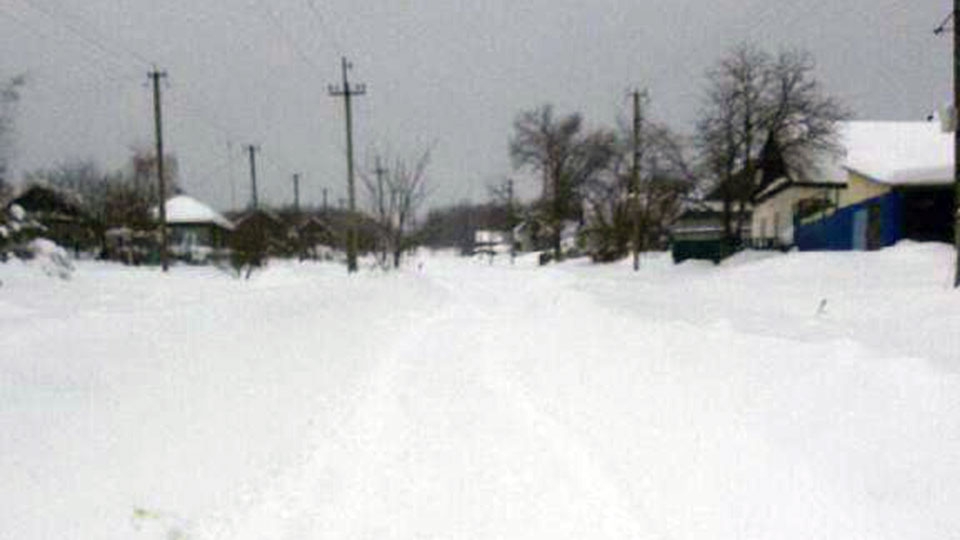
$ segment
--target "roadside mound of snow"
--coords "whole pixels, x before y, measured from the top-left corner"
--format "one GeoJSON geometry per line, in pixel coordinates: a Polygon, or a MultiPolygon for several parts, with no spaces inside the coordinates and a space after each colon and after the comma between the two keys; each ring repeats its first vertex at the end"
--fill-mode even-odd
{"type": "Polygon", "coordinates": [[[69,255],[66,250],[52,241],[44,238],[38,238],[31,241],[26,247],[26,253],[28,259],[47,275],[53,277],[57,277],[61,279],[70,279],[71,276],[75,269],[74,265],[69,255]]]}
{"type": "Polygon", "coordinates": [[[952,286],[955,257],[952,246],[941,243],[900,242],[894,247],[868,252],[743,252],[718,265],[703,261],[690,261],[662,270],[641,266],[641,272],[634,273],[627,266],[568,269],[585,273],[582,288],[600,294],[606,303],[642,316],[659,320],[681,320],[700,325],[724,320],[738,330],[767,335],[787,335],[800,340],[849,339],[870,344],[883,357],[894,355],[931,360],[960,373],[960,302],[960,295],[952,286]]]}
{"type": "Polygon", "coordinates": [[[741,251],[721,262],[721,266],[728,267],[738,266],[760,262],[773,258],[777,258],[783,254],[782,252],[765,250],[748,250],[741,251]]]}

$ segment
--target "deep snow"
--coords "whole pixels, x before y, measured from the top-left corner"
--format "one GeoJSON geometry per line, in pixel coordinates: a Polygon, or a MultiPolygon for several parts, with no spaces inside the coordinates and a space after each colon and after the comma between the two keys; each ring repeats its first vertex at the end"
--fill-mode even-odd
{"type": "Polygon", "coordinates": [[[719,267],[690,263],[674,267],[663,254],[647,257],[636,275],[624,264],[597,266],[578,261],[541,269],[526,257],[515,264],[425,255],[394,275],[370,270],[351,276],[332,264],[276,262],[246,282],[209,268],[177,267],[166,277],[157,271],[80,261],[70,281],[50,278],[34,265],[13,261],[0,269],[0,539],[91,538],[299,539],[304,538],[839,538],[941,539],[960,536],[960,295],[949,287],[952,255],[948,246],[904,244],[874,253],[744,254],[719,267]]]}

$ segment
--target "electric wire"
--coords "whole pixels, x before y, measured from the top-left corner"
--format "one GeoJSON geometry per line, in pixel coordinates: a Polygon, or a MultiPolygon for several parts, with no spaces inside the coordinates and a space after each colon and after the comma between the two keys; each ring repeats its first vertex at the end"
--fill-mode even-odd
{"type": "MultiPolygon", "coordinates": [[[[141,78],[132,76],[133,66],[117,57],[126,56],[141,68],[156,66],[147,57],[131,48],[115,44],[109,45],[103,37],[95,32],[86,33],[77,28],[77,20],[56,14],[46,7],[30,0],[19,1],[69,32],[76,39],[83,43],[85,53],[99,62],[71,66],[82,73],[95,76],[94,80],[108,80],[122,86],[127,86],[133,81],[141,78]]],[[[190,113],[185,115],[175,115],[165,120],[170,128],[179,128],[188,123],[205,127],[228,142],[239,140],[234,131],[227,128],[181,91],[165,95],[169,110],[180,110],[190,113]]],[[[290,36],[277,16],[269,7],[264,6],[268,16],[294,50],[301,61],[319,71],[319,66],[311,60],[290,36]]],[[[285,167],[276,161],[288,161],[281,157],[268,154],[264,156],[266,164],[279,170],[285,167]]],[[[16,15],[6,10],[0,10],[0,14],[19,25],[26,23],[22,13],[16,15]]],[[[193,166],[188,167],[211,176],[220,172],[228,165],[224,164],[211,170],[193,166]]],[[[41,32],[62,42],[65,36],[50,30],[41,30],[41,32]]],[[[75,87],[67,88],[51,79],[46,82],[66,92],[75,91],[75,87]]],[[[200,93],[193,89],[194,94],[200,93]]],[[[317,19],[322,23],[322,17],[317,19]]]]}

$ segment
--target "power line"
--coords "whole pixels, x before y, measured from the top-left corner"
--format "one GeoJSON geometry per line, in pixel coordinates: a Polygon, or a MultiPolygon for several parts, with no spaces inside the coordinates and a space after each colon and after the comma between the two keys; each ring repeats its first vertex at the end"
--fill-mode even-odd
{"type": "MultiPolygon", "coordinates": [[[[99,74],[103,77],[119,83],[128,84],[132,81],[140,79],[141,68],[135,69],[138,74],[134,76],[134,67],[124,62],[117,60],[109,50],[93,41],[88,39],[80,38],[85,46],[81,50],[90,53],[91,58],[95,58],[105,64],[101,68],[108,68],[114,71],[109,72],[101,69],[99,74]]],[[[3,15],[18,25],[31,25],[22,16],[0,10],[0,15],[3,15]]],[[[64,39],[63,34],[54,32],[49,29],[33,25],[35,30],[38,29],[52,39],[64,39]]],[[[81,65],[76,64],[71,66],[79,70],[81,65]]],[[[59,24],[55,21],[50,21],[59,24]]]]}
{"type": "Polygon", "coordinates": [[[318,73],[323,71],[321,67],[312,60],[310,58],[291,37],[284,26],[281,21],[269,6],[258,0],[270,20],[280,33],[284,40],[291,46],[298,57],[306,64],[314,69],[316,69],[318,73]]]}
{"type": "MultiPolygon", "coordinates": [[[[137,79],[128,73],[135,68],[132,64],[153,64],[144,55],[131,48],[108,43],[101,34],[92,31],[87,24],[79,22],[78,18],[64,16],[33,0],[19,0],[31,9],[65,30],[83,46],[79,49],[91,55],[98,62],[86,64],[82,63],[74,64],[73,68],[88,72],[92,67],[98,80],[106,79],[125,86],[137,79]]],[[[235,130],[227,128],[224,123],[209,112],[210,108],[202,106],[202,102],[212,102],[196,85],[187,88],[195,97],[185,94],[182,88],[166,97],[173,107],[187,113],[164,119],[176,125],[191,122],[198,126],[203,126],[228,141],[239,139],[235,130]]],[[[269,18],[293,48],[301,61],[319,71],[318,67],[290,36],[274,11],[264,5],[269,18]]],[[[62,32],[56,32],[44,24],[40,31],[58,41],[70,38],[62,32]]],[[[24,23],[23,12],[15,14],[0,9],[0,15],[4,15],[19,26],[24,23]]],[[[58,85],[60,89],[69,91],[74,89],[72,85],[58,85]]],[[[37,26],[36,22],[30,21],[33,26],[37,26]]]]}
{"type": "Polygon", "coordinates": [[[951,11],[933,31],[934,35],[938,35],[942,34],[948,30],[953,29],[947,26],[954,18],[954,13],[951,11]]]}
{"type": "MultiPolygon", "coordinates": [[[[54,23],[70,28],[74,38],[80,39],[83,45],[82,50],[87,52],[102,63],[77,63],[70,66],[74,69],[94,75],[93,80],[108,80],[125,87],[130,87],[132,77],[126,75],[125,70],[129,68],[129,64],[116,58],[112,49],[94,39],[84,35],[74,27],[40,7],[30,4],[54,23]]],[[[172,117],[173,125],[181,124],[185,121],[195,121],[210,128],[219,135],[229,138],[234,138],[230,130],[223,127],[222,123],[214,120],[201,108],[190,105],[182,95],[173,94],[175,106],[191,113],[186,115],[176,115],[172,117]]],[[[70,85],[60,84],[54,79],[47,79],[46,84],[58,88],[60,92],[67,93],[76,91],[75,83],[71,81],[70,85]]],[[[65,34],[52,32],[46,28],[31,24],[34,28],[55,39],[63,39],[65,34]]],[[[5,11],[0,11],[0,14],[19,24],[27,24],[24,19],[5,11]]],[[[128,51],[132,56],[137,57],[137,53],[128,51]]],[[[146,60],[140,55],[139,60],[146,60]]]]}
{"type": "MultiPolygon", "coordinates": [[[[124,85],[128,84],[131,78],[121,72],[130,66],[116,58],[116,53],[101,40],[91,37],[78,30],[68,22],[52,13],[44,7],[35,4],[30,0],[20,0],[70,31],[73,35],[81,40],[87,45],[90,52],[96,52],[96,57],[108,63],[102,68],[109,68],[113,71],[102,69],[97,70],[99,76],[124,85]]],[[[195,115],[196,119],[229,138],[233,135],[230,130],[225,129],[221,123],[212,119],[201,107],[194,107],[186,102],[186,96],[174,94],[174,102],[195,115]]],[[[144,56],[128,48],[118,47],[114,50],[121,51],[140,62],[151,64],[144,56]]],[[[13,18],[10,13],[0,12],[13,18]]],[[[73,65],[77,69],[83,69],[78,65],[73,65]]]]}
{"type": "Polygon", "coordinates": [[[337,54],[342,56],[345,52],[335,34],[327,23],[326,19],[319,11],[314,0],[306,0],[306,4],[313,17],[323,28],[321,34],[327,37],[337,54]]]}
{"type": "Polygon", "coordinates": [[[185,101],[180,101],[185,97],[174,94],[174,102],[178,104],[180,108],[187,112],[193,114],[184,117],[184,119],[190,119],[195,120],[221,135],[225,138],[235,138],[236,134],[234,131],[228,129],[220,122],[211,116],[203,109],[185,101]]]}
{"type": "Polygon", "coordinates": [[[119,46],[115,46],[117,51],[110,51],[103,37],[94,38],[74,27],[75,19],[72,23],[63,16],[52,12],[47,7],[30,0],[19,0],[35,10],[40,12],[52,19],[57,21],[67,30],[80,39],[85,41],[111,55],[118,51],[127,55],[146,66],[152,66],[152,61],[141,54],[129,48],[119,46]]]}
{"type": "MultiPolygon", "coordinates": [[[[117,46],[111,49],[102,38],[94,38],[82,32],[62,17],[58,16],[42,6],[38,5],[31,0],[19,0],[58,23],[95,50],[100,52],[99,58],[113,63],[112,68],[116,70],[129,67],[124,63],[115,58],[117,51],[127,55],[139,62],[149,65],[153,65],[145,56],[128,47],[117,46]]],[[[233,135],[231,131],[223,127],[223,124],[211,118],[201,106],[194,107],[185,101],[189,98],[179,93],[174,101],[197,116],[199,120],[228,137],[233,135]]],[[[118,78],[102,70],[100,74],[119,83],[127,81],[118,78]]],[[[193,93],[203,94],[196,88],[192,88],[193,93]]]]}

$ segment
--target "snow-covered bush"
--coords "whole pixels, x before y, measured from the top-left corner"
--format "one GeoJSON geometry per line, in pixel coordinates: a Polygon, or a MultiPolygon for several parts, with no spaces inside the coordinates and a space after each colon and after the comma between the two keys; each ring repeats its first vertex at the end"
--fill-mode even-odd
{"type": "Polygon", "coordinates": [[[23,208],[15,204],[9,207],[0,217],[0,262],[5,262],[12,256],[25,260],[34,261],[41,270],[48,275],[68,280],[75,268],[67,251],[52,241],[38,236],[44,232],[44,226],[29,219],[23,208]]]}
{"type": "Polygon", "coordinates": [[[0,212],[0,263],[8,260],[11,255],[30,257],[29,251],[26,247],[31,240],[40,236],[45,228],[34,220],[29,219],[23,208],[17,204],[13,204],[4,212],[0,212]]]}
{"type": "Polygon", "coordinates": [[[20,251],[22,258],[31,259],[38,265],[43,272],[49,276],[56,277],[63,279],[69,279],[75,268],[67,251],[63,248],[50,240],[43,238],[36,238],[27,244],[24,250],[20,251]]]}

